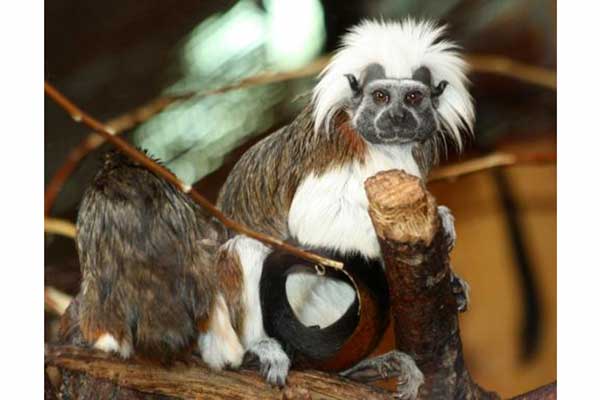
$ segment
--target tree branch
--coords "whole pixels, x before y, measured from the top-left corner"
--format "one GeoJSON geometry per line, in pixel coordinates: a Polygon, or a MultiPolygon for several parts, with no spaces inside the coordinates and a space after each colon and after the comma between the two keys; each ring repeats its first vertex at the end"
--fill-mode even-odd
{"type": "Polygon", "coordinates": [[[523,63],[517,61],[506,57],[495,55],[486,55],[470,54],[465,57],[467,61],[470,65],[473,71],[480,73],[490,73],[508,77],[556,91],[556,71],[545,68],[523,63]]]}
{"type": "Polygon", "coordinates": [[[68,370],[84,373],[91,377],[109,381],[119,386],[146,393],[158,394],[175,398],[216,400],[221,399],[312,399],[333,400],[366,399],[381,400],[390,398],[390,393],[378,388],[356,383],[340,377],[316,371],[291,371],[288,377],[288,384],[284,390],[274,388],[265,383],[263,378],[253,371],[213,371],[203,366],[201,362],[195,358],[188,360],[188,365],[181,363],[168,368],[143,362],[139,360],[123,360],[99,351],[72,346],[45,345],[45,360],[46,364],[68,370]]]}
{"type": "Polygon", "coordinates": [[[395,331],[396,348],[412,356],[425,377],[425,382],[419,392],[419,399],[497,399],[497,395],[484,390],[474,383],[464,363],[458,321],[456,301],[450,286],[450,272],[448,258],[449,244],[441,226],[434,198],[428,193],[419,179],[404,172],[394,170],[380,173],[368,179],[365,185],[370,206],[369,211],[383,254],[390,293],[392,314],[395,331]]]}
{"type": "Polygon", "coordinates": [[[69,295],[58,290],[50,286],[46,286],[44,289],[44,305],[45,309],[59,316],[63,315],[73,298],[69,295]]]}
{"type": "Polygon", "coordinates": [[[135,161],[173,185],[182,192],[187,194],[197,203],[226,227],[240,234],[248,236],[275,248],[321,266],[337,269],[343,269],[343,263],[300,249],[272,236],[255,231],[230,219],[191,186],[184,183],[171,172],[161,165],[153,160],[118,136],[115,131],[100,122],[83,111],[46,81],[44,87],[46,94],[70,115],[74,121],[82,123],[100,134],[123,153],[135,161]]]}
{"type": "MultiPolygon", "coordinates": [[[[173,104],[194,98],[199,99],[214,95],[226,93],[230,91],[303,78],[317,74],[327,63],[329,57],[321,57],[305,67],[292,71],[277,73],[268,72],[246,78],[236,83],[213,89],[200,92],[192,92],[159,97],[135,109],[110,120],[104,124],[116,135],[129,130],[144,122],[173,104]]],[[[80,161],[84,159],[87,155],[106,142],[103,136],[93,131],[74,148],[70,152],[65,161],[52,177],[45,191],[45,215],[50,214],[57,197],[65,183],[77,167],[80,161]]]]}
{"type": "Polygon", "coordinates": [[[46,217],[44,220],[44,231],[47,233],[51,233],[61,235],[72,239],[75,238],[76,232],[76,228],[74,224],[69,221],[61,219],[54,218],[50,218],[46,217]]]}
{"type": "MultiPolygon", "coordinates": [[[[268,72],[243,79],[237,83],[197,93],[193,92],[160,97],[105,123],[115,135],[131,129],[144,122],[174,103],[194,98],[202,98],[235,90],[305,78],[318,74],[330,60],[330,56],[326,55],[297,70],[276,73],[268,72]]],[[[490,73],[502,75],[551,89],[556,90],[556,72],[548,69],[521,63],[502,56],[492,55],[480,55],[472,54],[465,56],[473,71],[481,73],[490,73]]],[[[45,214],[49,215],[58,194],[81,160],[106,141],[96,132],[92,132],[71,151],[63,164],[52,177],[45,191],[45,214]]]]}
{"type": "Polygon", "coordinates": [[[443,180],[453,180],[465,176],[490,169],[517,165],[532,164],[537,165],[552,164],[556,164],[556,152],[540,153],[531,153],[513,154],[500,152],[496,152],[485,156],[462,162],[437,168],[432,173],[428,181],[433,182],[443,180]]]}
{"type": "MultiPolygon", "coordinates": [[[[419,179],[399,171],[386,171],[368,179],[365,185],[369,202],[369,211],[382,250],[390,292],[391,306],[397,349],[411,355],[426,378],[419,391],[419,399],[474,399],[478,400],[499,399],[495,393],[485,391],[473,381],[464,362],[458,321],[456,301],[450,285],[451,273],[449,263],[450,240],[442,226],[434,198],[428,193],[419,179]]],[[[126,360],[82,347],[53,345],[46,347],[46,363],[63,371],[61,392],[83,399],[97,398],[99,391],[111,394],[110,399],[158,399],[160,395],[188,399],[196,398],[211,399],[229,398],[234,399],[382,399],[391,397],[391,393],[373,387],[352,382],[336,376],[314,371],[290,371],[287,388],[280,390],[269,387],[258,374],[248,371],[210,371],[195,356],[168,369],[139,359],[126,360]]],[[[78,331],[77,299],[60,321],[67,343],[82,344],[78,331]]],[[[551,384],[514,398],[517,400],[552,400],[556,398],[556,384],[551,384]]]]}

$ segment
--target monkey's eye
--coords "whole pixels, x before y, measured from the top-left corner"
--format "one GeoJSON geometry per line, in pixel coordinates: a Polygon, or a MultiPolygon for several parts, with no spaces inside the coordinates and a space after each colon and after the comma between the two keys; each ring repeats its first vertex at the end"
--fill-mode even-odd
{"type": "Polygon", "coordinates": [[[380,90],[375,90],[372,95],[373,99],[376,104],[386,104],[389,102],[390,98],[389,99],[389,94],[384,91],[380,90]]]}
{"type": "Polygon", "coordinates": [[[418,91],[415,90],[410,92],[405,95],[405,103],[412,106],[415,106],[420,104],[424,96],[422,92],[418,91]]]}

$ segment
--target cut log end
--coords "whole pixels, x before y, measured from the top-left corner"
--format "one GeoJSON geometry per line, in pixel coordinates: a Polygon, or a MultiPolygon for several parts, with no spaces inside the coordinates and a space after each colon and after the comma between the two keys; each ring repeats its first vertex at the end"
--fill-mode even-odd
{"type": "Polygon", "coordinates": [[[369,211],[379,238],[406,243],[414,243],[422,240],[427,246],[431,243],[437,229],[436,206],[435,199],[427,192],[422,180],[403,171],[395,170],[381,172],[366,180],[365,187],[369,203],[369,211]]]}

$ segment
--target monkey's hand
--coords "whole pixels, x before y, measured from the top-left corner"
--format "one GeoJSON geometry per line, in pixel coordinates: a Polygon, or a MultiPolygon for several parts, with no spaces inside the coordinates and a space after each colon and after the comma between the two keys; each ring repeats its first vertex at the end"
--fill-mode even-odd
{"type": "Polygon", "coordinates": [[[459,312],[463,312],[467,311],[470,301],[470,287],[468,283],[453,271],[451,271],[451,280],[450,285],[457,302],[457,308],[459,312]]]}
{"type": "Polygon", "coordinates": [[[372,358],[363,360],[353,367],[340,373],[340,375],[361,382],[369,382],[391,378],[397,378],[397,388],[394,397],[399,399],[408,400],[413,400],[417,398],[419,387],[424,383],[424,376],[417,366],[414,360],[407,354],[394,350],[385,354],[372,358]]]}
{"type": "Polygon", "coordinates": [[[290,360],[277,340],[269,337],[265,337],[250,344],[244,357],[243,363],[243,367],[258,369],[267,382],[272,385],[281,387],[285,385],[290,366],[290,360]]]}
{"type": "MultiPolygon", "coordinates": [[[[470,287],[466,281],[460,277],[453,271],[452,272],[451,283],[452,291],[456,298],[457,304],[457,308],[459,312],[465,312],[468,308],[470,300],[470,287]]],[[[454,218],[449,208],[445,206],[438,206],[438,213],[442,226],[446,240],[446,244],[449,252],[454,248],[456,238],[456,232],[454,224],[454,218]]]]}
{"type": "Polygon", "coordinates": [[[449,253],[453,249],[456,241],[456,233],[454,225],[454,217],[451,212],[449,208],[445,206],[438,206],[438,213],[442,226],[446,239],[449,253]]]}

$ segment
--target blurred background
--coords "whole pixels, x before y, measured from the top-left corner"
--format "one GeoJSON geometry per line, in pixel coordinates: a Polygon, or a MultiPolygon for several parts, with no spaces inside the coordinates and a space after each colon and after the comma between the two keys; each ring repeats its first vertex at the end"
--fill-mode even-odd
{"type": "MultiPolygon", "coordinates": [[[[45,2],[45,78],[95,117],[108,122],[126,138],[165,162],[178,176],[214,200],[228,172],[242,152],[263,136],[290,122],[307,101],[316,75],[346,29],[366,17],[396,19],[409,16],[435,19],[448,25],[448,36],[461,45],[474,64],[470,76],[477,115],[476,136],[460,159],[452,153],[444,165],[500,151],[524,156],[556,154],[556,94],[551,77],[556,68],[556,3],[548,0],[320,0],[159,1],[107,0],[100,2],[58,0],[45,2]],[[520,63],[542,68],[519,78],[520,63]],[[243,81],[243,88],[219,91],[243,81]]],[[[467,364],[475,378],[484,387],[498,391],[504,397],[514,395],[556,379],[556,168],[553,162],[484,171],[455,179],[432,182],[428,185],[440,203],[449,206],[455,215],[458,241],[452,256],[453,267],[471,284],[471,309],[460,317],[467,364]]],[[[45,109],[45,174],[47,215],[74,222],[81,195],[99,165],[99,155],[109,147],[92,140],[79,145],[89,132],[46,98],[45,109]],[[85,153],[72,154],[76,147],[85,153]]],[[[45,234],[45,284],[71,295],[77,293],[80,275],[74,241],[61,235],[45,234]]],[[[52,340],[56,331],[56,316],[46,312],[46,341],[52,340]]],[[[393,345],[389,331],[377,352],[384,352],[393,345]]]]}

